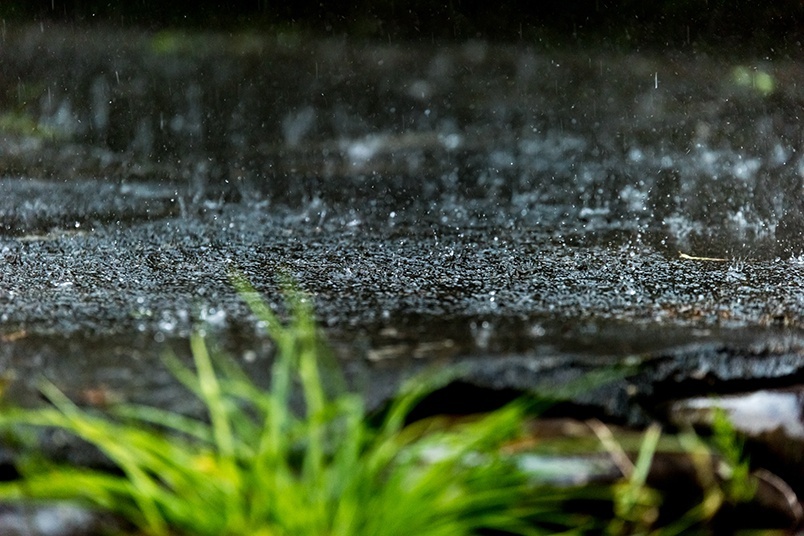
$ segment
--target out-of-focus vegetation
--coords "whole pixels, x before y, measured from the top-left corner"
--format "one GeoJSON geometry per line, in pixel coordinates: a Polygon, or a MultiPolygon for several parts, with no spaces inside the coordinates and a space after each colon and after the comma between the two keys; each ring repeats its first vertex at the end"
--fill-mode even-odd
{"type": "Polygon", "coordinates": [[[198,418],[144,406],[116,404],[109,415],[78,407],[50,383],[43,384],[43,393],[53,406],[36,409],[1,408],[0,430],[21,442],[32,441],[19,462],[22,478],[0,484],[0,501],[31,503],[66,499],[119,515],[146,536],[335,535],[346,536],[412,534],[430,535],[517,534],[532,536],[547,534],[670,535],[706,532],[720,510],[751,502],[756,486],[735,431],[721,414],[714,427],[714,450],[690,433],[678,435],[684,454],[695,463],[695,476],[701,487],[701,501],[670,519],[661,519],[662,494],[647,482],[656,454],[674,452],[656,424],[638,437],[636,461],[631,460],[621,439],[634,440],[634,433],[617,439],[607,425],[589,423],[599,440],[584,453],[593,457],[602,447],[624,476],[612,484],[554,485],[551,479],[567,472],[563,462],[584,460],[571,454],[580,445],[528,434],[529,413],[542,403],[522,399],[487,414],[464,419],[438,417],[410,422],[411,410],[449,376],[416,379],[405,384],[376,427],[359,394],[337,388],[345,383],[336,370],[324,367],[326,350],[315,323],[309,297],[290,293],[291,319],[283,324],[252,287],[238,276],[234,283],[277,347],[270,389],[261,389],[231,360],[211,355],[200,333],[191,339],[195,369],[188,369],[176,359],[169,360],[175,375],[205,406],[208,418],[198,418]],[[54,463],[37,453],[35,429],[59,429],[97,447],[117,468],[114,472],[54,463]],[[715,470],[717,456],[729,473],[722,475],[715,470]],[[301,395],[303,411],[294,404],[294,392],[301,395]]]}

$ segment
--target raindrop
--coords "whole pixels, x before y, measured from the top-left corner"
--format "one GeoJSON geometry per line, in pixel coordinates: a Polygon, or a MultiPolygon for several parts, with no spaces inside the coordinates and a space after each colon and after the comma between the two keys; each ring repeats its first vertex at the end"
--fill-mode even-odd
{"type": "Polygon", "coordinates": [[[470,325],[470,331],[473,337],[476,346],[482,349],[487,349],[489,345],[493,332],[493,328],[489,321],[482,321],[481,323],[473,322],[470,325]]]}

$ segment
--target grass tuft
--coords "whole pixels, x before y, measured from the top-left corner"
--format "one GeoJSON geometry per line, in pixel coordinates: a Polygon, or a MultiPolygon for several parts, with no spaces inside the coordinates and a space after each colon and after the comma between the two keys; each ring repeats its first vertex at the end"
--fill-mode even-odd
{"type": "Polygon", "coordinates": [[[519,535],[562,534],[652,534],[664,536],[686,533],[711,519],[725,501],[747,501],[754,491],[736,432],[722,418],[716,428],[716,440],[734,475],[724,492],[711,470],[711,451],[689,435],[686,451],[697,463],[705,498],[681,519],[657,528],[656,523],[662,498],[646,484],[654,455],[662,449],[659,427],[647,428],[633,462],[605,424],[589,422],[601,446],[625,477],[613,485],[558,486],[549,484],[549,475],[530,468],[516,455],[518,442],[529,443],[525,425],[532,406],[521,400],[482,416],[455,421],[436,417],[407,425],[407,417],[418,402],[453,378],[454,370],[406,383],[378,425],[368,416],[361,395],[329,386],[342,384],[335,371],[321,367],[322,346],[309,300],[297,292],[288,292],[289,322],[282,323],[247,281],[235,275],[233,283],[277,347],[268,390],[258,387],[233,360],[211,353],[201,333],[191,336],[192,368],[171,357],[165,361],[176,377],[206,407],[206,416],[196,418],[148,406],[119,404],[103,412],[79,408],[51,383],[43,383],[42,391],[51,406],[38,409],[5,408],[0,415],[0,427],[23,436],[31,429],[61,429],[95,446],[118,468],[116,472],[53,463],[28,449],[18,463],[22,479],[0,483],[0,502],[69,500],[116,514],[134,526],[140,536],[454,536],[478,534],[519,535]]]}
{"type": "MultiPolygon", "coordinates": [[[[529,519],[534,506],[551,513],[551,526],[562,525],[555,501],[563,501],[563,494],[533,496],[534,486],[500,451],[502,444],[521,433],[524,405],[517,402],[486,416],[448,428],[425,422],[404,426],[408,411],[439,382],[407,383],[379,427],[371,427],[361,396],[350,392],[327,393],[318,358],[322,346],[308,301],[299,294],[290,294],[291,321],[284,325],[244,280],[236,279],[236,286],[278,347],[269,390],[260,389],[232,362],[212,355],[200,333],[191,338],[194,370],[171,358],[168,362],[175,376],[206,406],[207,419],[198,419],[151,407],[121,404],[104,415],[77,407],[52,384],[43,384],[42,391],[53,406],[40,409],[11,409],[1,414],[0,425],[60,428],[98,447],[119,469],[120,474],[53,464],[33,456],[20,466],[24,479],[0,484],[0,501],[78,500],[94,508],[114,512],[132,523],[144,535],[242,536],[461,535],[490,530],[516,534],[541,534],[529,519]],[[302,391],[303,411],[295,411],[290,398],[295,389],[302,391]]],[[[564,524],[573,525],[577,520],[567,515],[564,524]]]]}

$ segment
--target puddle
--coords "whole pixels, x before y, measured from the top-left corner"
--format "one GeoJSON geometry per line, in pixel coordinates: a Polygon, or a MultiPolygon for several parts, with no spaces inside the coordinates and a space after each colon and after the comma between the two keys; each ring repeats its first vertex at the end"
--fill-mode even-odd
{"type": "Polygon", "coordinates": [[[21,241],[47,241],[74,236],[92,231],[95,226],[102,224],[126,224],[144,220],[172,217],[179,213],[178,193],[153,184],[147,187],[140,184],[117,183],[103,180],[71,180],[67,183],[25,178],[0,179],[0,189],[3,193],[3,199],[0,205],[0,235],[15,236],[21,241]]]}
{"type": "Polygon", "coordinates": [[[225,47],[157,50],[150,35],[133,32],[123,41],[95,29],[77,42],[66,27],[35,27],[9,30],[4,47],[11,85],[2,88],[15,111],[40,127],[38,139],[9,130],[0,163],[6,177],[36,176],[61,180],[73,177],[177,182],[181,199],[196,201],[221,194],[258,195],[297,207],[318,201],[329,212],[337,205],[385,207],[390,221],[433,221],[454,226],[547,226],[568,239],[618,232],[674,253],[741,260],[766,260],[801,252],[802,208],[799,203],[802,171],[794,119],[801,100],[803,65],[788,59],[736,59],[676,52],[664,55],[593,51],[541,51],[530,46],[480,44],[485,53],[476,55],[478,43],[438,45],[376,45],[316,39],[293,47],[252,35],[253,47],[239,51],[225,47]],[[763,84],[746,84],[752,73],[761,73],[763,84]]]}

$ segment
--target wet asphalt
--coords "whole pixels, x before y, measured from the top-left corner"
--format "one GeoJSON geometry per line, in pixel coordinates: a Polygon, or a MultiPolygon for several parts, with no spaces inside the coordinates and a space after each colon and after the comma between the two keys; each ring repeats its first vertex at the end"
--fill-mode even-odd
{"type": "Polygon", "coordinates": [[[12,400],[36,404],[38,379],[47,376],[74,398],[92,405],[100,394],[192,411],[193,405],[159,364],[167,349],[187,356],[186,337],[200,327],[259,378],[266,378],[272,348],[232,286],[228,274],[234,269],[246,276],[280,314],[285,311],[281,283],[287,275],[314,301],[318,322],[349,377],[376,409],[389,398],[402,378],[443,365],[464,363],[462,381],[485,390],[537,391],[571,383],[584,375],[629,365],[629,376],[575,396],[582,411],[613,421],[641,424],[666,415],[668,401],[697,395],[800,386],[804,372],[804,265],[800,197],[804,163],[799,115],[804,107],[804,66],[790,56],[746,58],[684,50],[662,53],[607,50],[544,50],[528,44],[370,44],[336,40],[308,42],[296,35],[236,39],[136,34],[117,40],[102,31],[75,34],[60,26],[9,29],[3,51],[5,128],[0,137],[0,362],[12,400]]]}

